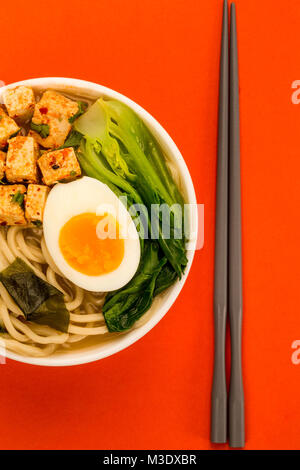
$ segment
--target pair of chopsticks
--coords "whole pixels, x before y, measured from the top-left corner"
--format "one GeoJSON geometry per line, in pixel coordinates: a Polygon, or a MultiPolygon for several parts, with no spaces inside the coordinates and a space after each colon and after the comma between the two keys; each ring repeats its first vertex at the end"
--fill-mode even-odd
{"type": "Polygon", "coordinates": [[[228,434],[230,447],[243,447],[245,442],[244,421],[244,399],[241,356],[242,298],[242,266],[241,243],[241,206],[240,183],[240,146],[239,123],[239,86],[235,3],[230,4],[230,48],[228,38],[228,6],[226,0],[224,4],[222,34],[220,68],[219,101],[217,181],[216,212],[215,256],[214,306],[215,340],[213,384],[212,389],[211,432],[211,442],[216,443],[226,443],[228,434]],[[229,314],[231,345],[231,369],[228,405],[227,398],[225,362],[225,345],[227,310],[229,314]]]}

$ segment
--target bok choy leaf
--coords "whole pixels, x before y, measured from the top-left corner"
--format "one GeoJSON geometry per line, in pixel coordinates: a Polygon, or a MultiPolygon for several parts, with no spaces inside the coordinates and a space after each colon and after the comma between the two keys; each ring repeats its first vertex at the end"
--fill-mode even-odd
{"type": "Polygon", "coordinates": [[[180,236],[184,223],[184,200],[169,170],[159,144],[140,118],[127,106],[117,101],[99,99],[81,116],[74,122],[74,130],[82,136],[77,156],[83,170],[88,176],[96,178],[109,186],[118,197],[126,196],[129,204],[139,208],[139,214],[132,215],[140,234],[141,244],[141,261],[137,272],[131,281],[119,290],[107,295],[103,309],[105,319],[109,331],[122,331],[127,329],[150,308],[154,297],[165,290],[181,277],[187,263],[184,236],[180,236]],[[165,207],[169,218],[169,234],[165,234],[163,228],[163,216],[161,211],[153,212],[153,207],[165,207]],[[151,241],[144,237],[146,231],[150,232],[151,241]]]}
{"type": "Polygon", "coordinates": [[[185,251],[185,241],[183,237],[178,238],[174,236],[183,225],[183,199],[168,169],[159,146],[140,118],[128,107],[123,103],[113,100],[105,101],[99,98],[75,123],[75,129],[85,136],[85,146],[81,148],[79,159],[83,167],[86,161],[90,162],[93,153],[94,167],[107,179],[127,193],[131,195],[134,201],[142,200],[150,212],[152,205],[166,205],[170,212],[170,227],[171,237],[166,239],[162,230],[161,216],[157,218],[156,228],[158,232],[158,242],[169,262],[180,278],[187,263],[185,251]]]}
{"type": "Polygon", "coordinates": [[[162,268],[167,261],[165,257],[159,259],[159,248],[157,244],[149,242],[146,245],[144,254],[137,273],[131,281],[123,288],[108,295],[103,308],[104,317],[109,331],[121,331],[131,328],[134,322],[140,318],[151,306],[155,290],[156,280],[162,268]]]}

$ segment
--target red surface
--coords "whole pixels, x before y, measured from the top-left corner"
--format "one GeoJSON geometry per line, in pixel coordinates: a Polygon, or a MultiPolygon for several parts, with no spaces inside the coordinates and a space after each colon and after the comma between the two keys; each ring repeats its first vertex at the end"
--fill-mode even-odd
{"type": "MultiPolygon", "coordinates": [[[[205,203],[205,247],[197,253],[188,281],[175,305],[157,327],[135,345],[113,357],[92,364],[68,368],[43,368],[10,362],[0,366],[0,448],[73,448],[134,449],[211,448],[209,441],[210,394],[213,354],[213,313],[212,309],[218,69],[222,0],[136,0],[54,1],[48,2],[15,0],[7,3],[1,14],[1,77],[6,83],[38,76],[63,76],[87,79],[113,88],[132,98],[152,113],[170,133],[181,150],[193,177],[199,203],[205,203]]],[[[291,103],[291,83],[299,77],[300,7],[298,0],[236,0],[239,36],[244,274],[244,362],[247,448],[300,448],[300,409],[298,396],[300,367],[291,363],[291,343],[300,336],[299,172],[300,168],[299,135],[300,107],[291,103]]]]}

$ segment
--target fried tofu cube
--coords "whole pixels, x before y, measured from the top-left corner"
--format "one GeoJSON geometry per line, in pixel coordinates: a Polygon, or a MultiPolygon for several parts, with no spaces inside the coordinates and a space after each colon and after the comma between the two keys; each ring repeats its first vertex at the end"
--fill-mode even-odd
{"type": "Polygon", "coordinates": [[[39,147],[38,138],[39,140],[39,135],[35,132],[31,130],[29,130],[27,134],[28,137],[30,137],[34,138],[35,141],[38,145],[39,147]]]}
{"type": "Polygon", "coordinates": [[[25,122],[29,120],[32,116],[34,111],[35,103],[35,99],[33,91],[31,87],[20,86],[13,89],[9,89],[5,91],[4,96],[4,103],[8,112],[8,114],[11,118],[15,119],[19,122],[25,122]]]}
{"type": "Polygon", "coordinates": [[[24,195],[26,191],[26,187],[23,185],[4,185],[0,187],[0,225],[4,226],[7,225],[26,225],[26,220],[24,214],[23,205],[24,195]]]}
{"type": "Polygon", "coordinates": [[[44,185],[29,184],[27,188],[27,193],[25,199],[25,217],[28,222],[39,226],[43,220],[43,214],[46,201],[50,188],[44,185]]]}
{"type": "Polygon", "coordinates": [[[19,127],[13,119],[7,115],[3,108],[0,105],[0,149],[2,149],[6,147],[9,138],[13,135],[17,133],[20,129],[19,127]]]}
{"type": "Polygon", "coordinates": [[[2,180],[5,174],[5,169],[6,157],[6,153],[2,151],[0,151],[0,180],[2,180]]]}
{"type": "Polygon", "coordinates": [[[27,182],[34,183],[38,181],[37,160],[39,151],[38,150],[38,145],[33,137],[23,136],[18,136],[9,140],[9,144],[6,162],[6,177],[9,182],[27,182]]]}
{"type": "Polygon", "coordinates": [[[54,91],[48,90],[43,95],[40,101],[35,106],[34,114],[32,119],[31,128],[32,130],[31,135],[35,135],[38,143],[45,148],[53,149],[61,146],[64,142],[71,129],[71,124],[68,120],[77,113],[79,109],[78,103],[69,99],[54,91]]]}
{"type": "Polygon", "coordinates": [[[63,182],[71,180],[81,175],[81,169],[73,148],[69,147],[64,149],[48,152],[45,153],[39,158],[38,162],[43,178],[43,182],[47,185],[52,185],[58,182],[63,182]]]}

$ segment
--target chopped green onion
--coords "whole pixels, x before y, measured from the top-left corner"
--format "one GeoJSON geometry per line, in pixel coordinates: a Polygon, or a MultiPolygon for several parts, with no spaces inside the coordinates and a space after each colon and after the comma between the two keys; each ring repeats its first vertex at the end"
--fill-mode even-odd
{"type": "Polygon", "coordinates": [[[44,138],[48,137],[50,132],[49,125],[47,124],[37,124],[33,122],[31,122],[30,126],[32,130],[36,131],[42,138],[44,138]]]}
{"type": "Polygon", "coordinates": [[[11,195],[12,201],[13,202],[19,204],[21,208],[22,207],[24,202],[24,194],[19,191],[15,192],[17,193],[11,195]]]}

